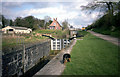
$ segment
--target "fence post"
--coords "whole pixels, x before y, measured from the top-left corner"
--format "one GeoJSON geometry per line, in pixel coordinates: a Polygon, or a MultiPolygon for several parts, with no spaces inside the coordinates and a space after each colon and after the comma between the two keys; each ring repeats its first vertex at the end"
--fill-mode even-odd
{"type": "Polygon", "coordinates": [[[24,68],[25,64],[24,66],[25,62],[25,45],[23,43],[23,51],[22,58],[23,70],[23,75],[25,72],[25,66],[24,68]]]}
{"type": "Polygon", "coordinates": [[[45,58],[44,51],[44,44],[46,43],[43,43],[43,48],[42,46],[43,50],[42,48],[43,56],[43,63],[45,58]]]}

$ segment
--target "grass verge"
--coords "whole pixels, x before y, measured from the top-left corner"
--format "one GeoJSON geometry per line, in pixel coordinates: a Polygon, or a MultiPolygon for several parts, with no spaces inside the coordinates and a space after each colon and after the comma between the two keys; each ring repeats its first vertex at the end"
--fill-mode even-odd
{"type": "Polygon", "coordinates": [[[57,38],[62,39],[67,37],[65,36],[69,34],[69,30],[51,30],[48,29],[44,30],[37,30],[33,32],[43,34],[48,34],[53,35],[51,36],[57,38]]]}
{"type": "Polygon", "coordinates": [[[89,33],[82,39],[84,40],[78,40],[76,44],[73,48],[71,53],[72,59],[71,57],[71,62],[66,64],[66,67],[63,73],[61,74],[64,75],[117,75],[118,73],[118,46],[115,45],[106,41],[96,37],[97,36],[94,36],[89,33]]]}
{"type": "Polygon", "coordinates": [[[93,31],[106,35],[108,35],[118,38],[120,38],[120,30],[119,29],[112,31],[110,29],[104,30],[106,29],[93,29],[93,31]]]}

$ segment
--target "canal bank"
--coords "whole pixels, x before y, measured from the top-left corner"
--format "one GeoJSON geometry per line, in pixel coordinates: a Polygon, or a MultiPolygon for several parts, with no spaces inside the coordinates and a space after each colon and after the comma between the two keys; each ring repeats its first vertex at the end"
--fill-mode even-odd
{"type": "Polygon", "coordinates": [[[50,61],[39,71],[32,77],[35,77],[41,75],[62,75],[60,74],[64,71],[65,65],[63,63],[62,58],[63,60],[63,54],[68,53],[70,53],[72,49],[73,46],[75,45],[76,41],[75,39],[73,42],[68,48],[64,49],[59,53],[50,61]]]}

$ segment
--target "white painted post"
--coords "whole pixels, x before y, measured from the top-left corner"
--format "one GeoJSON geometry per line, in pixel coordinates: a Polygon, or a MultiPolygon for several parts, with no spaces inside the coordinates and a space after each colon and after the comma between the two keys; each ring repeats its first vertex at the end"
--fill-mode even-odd
{"type": "Polygon", "coordinates": [[[51,40],[51,50],[53,50],[53,40],[51,40]]]}

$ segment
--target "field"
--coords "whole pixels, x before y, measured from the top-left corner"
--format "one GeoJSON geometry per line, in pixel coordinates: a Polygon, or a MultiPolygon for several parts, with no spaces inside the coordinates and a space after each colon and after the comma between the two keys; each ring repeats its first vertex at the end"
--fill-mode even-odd
{"type": "Polygon", "coordinates": [[[6,35],[6,37],[3,36],[2,41],[3,39],[2,44],[4,46],[11,44],[9,45],[15,45],[19,43],[32,43],[39,42],[50,38],[42,36],[42,34],[49,34],[53,36],[51,37],[60,38],[66,38],[67,31],[57,30],[37,30],[35,31],[34,31],[30,34],[23,35],[19,36],[11,36],[13,35],[9,36],[6,35]],[[35,35],[38,34],[40,35],[35,35]]]}
{"type": "Polygon", "coordinates": [[[9,53],[12,51],[14,51],[14,50],[23,48],[23,45],[29,46],[37,43],[43,42],[49,40],[49,38],[41,35],[44,34],[48,34],[55,38],[60,38],[58,39],[62,38],[66,38],[66,36],[68,33],[68,31],[56,30],[49,30],[45,29],[47,30],[39,30],[33,31],[31,34],[27,34],[15,35],[13,37],[12,33],[11,35],[5,34],[3,35],[2,40],[2,49],[4,54],[9,53]]]}
{"type": "Polygon", "coordinates": [[[71,53],[72,59],[71,57],[71,62],[67,63],[66,66],[66,67],[63,73],[61,74],[64,75],[117,75],[118,73],[118,46],[114,45],[113,44],[101,39],[94,36],[89,33],[82,39],[84,40],[77,40],[77,42],[75,46],[73,48],[71,53]]]}
{"type": "MultiPolygon", "coordinates": [[[[46,30],[36,30],[35,33],[40,33],[40,34],[51,34],[52,35],[52,37],[59,38],[60,39],[61,38],[62,39],[62,38],[67,38],[66,35],[68,35],[69,34],[69,30],[49,30],[49,29],[46,29],[46,30]]],[[[68,37],[68,38],[70,38],[68,37]]]]}

